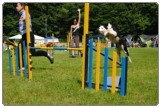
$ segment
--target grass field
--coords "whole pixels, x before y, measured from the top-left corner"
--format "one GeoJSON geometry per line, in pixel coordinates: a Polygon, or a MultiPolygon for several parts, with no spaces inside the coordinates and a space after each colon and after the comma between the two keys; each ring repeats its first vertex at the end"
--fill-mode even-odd
{"type": "MultiPolygon", "coordinates": [[[[64,51],[55,51],[55,63],[51,65],[47,58],[43,57],[32,57],[33,63],[33,79],[31,80],[17,76],[10,76],[9,71],[8,56],[7,52],[3,53],[3,94],[2,100],[4,105],[157,105],[158,103],[158,48],[130,48],[130,52],[133,63],[131,65],[129,62],[128,72],[127,95],[123,97],[120,96],[119,92],[113,95],[108,91],[104,93],[102,89],[98,92],[94,89],[90,90],[86,88],[85,90],[81,90],[81,83],[78,81],[81,81],[81,57],[75,58],[71,58],[68,56],[68,52],[64,51]]],[[[102,60],[101,65],[101,72],[103,69],[103,58],[101,57],[102,60]]],[[[110,55],[113,50],[114,49],[110,49],[110,55]]],[[[95,73],[95,64],[93,69],[95,73]]],[[[111,75],[111,68],[109,67],[110,73],[111,75]]],[[[110,67],[111,67],[111,62],[110,63],[110,67]]],[[[117,76],[120,70],[119,70],[117,76]]],[[[94,60],[95,62],[95,57],[94,60]]]]}

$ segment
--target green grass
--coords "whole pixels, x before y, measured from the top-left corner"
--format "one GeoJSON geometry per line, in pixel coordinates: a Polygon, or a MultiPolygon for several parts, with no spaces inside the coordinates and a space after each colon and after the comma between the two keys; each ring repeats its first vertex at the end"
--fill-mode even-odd
{"type": "MultiPolygon", "coordinates": [[[[3,98],[2,100],[4,105],[157,105],[158,103],[158,48],[130,48],[130,52],[133,63],[129,63],[128,72],[128,80],[127,95],[123,97],[120,96],[119,92],[113,95],[110,91],[105,92],[101,89],[98,93],[95,89],[90,90],[86,88],[85,90],[81,90],[81,83],[77,82],[81,80],[81,61],[82,61],[80,57],[76,58],[69,58],[68,52],[64,51],[55,51],[55,63],[51,65],[47,58],[43,57],[32,57],[33,63],[33,79],[31,80],[17,76],[10,76],[9,71],[8,56],[7,52],[3,53],[3,98]]],[[[102,61],[101,64],[101,68],[103,68],[103,57],[101,57],[102,61]]],[[[95,62],[93,69],[95,74],[95,62]]],[[[102,76],[103,69],[101,69],[101,78],[102,76]]],[[[110,49],[110,56],[113,49],[110,49]]],[[[111,75],[111,68],[110,67],[109,71],[111,75]]],[[[111,62],[110,62],[109,66],[111,67],[111,62]]],[[[119,74],[120,68],[119,70],[117,74],[119,74]]]]}

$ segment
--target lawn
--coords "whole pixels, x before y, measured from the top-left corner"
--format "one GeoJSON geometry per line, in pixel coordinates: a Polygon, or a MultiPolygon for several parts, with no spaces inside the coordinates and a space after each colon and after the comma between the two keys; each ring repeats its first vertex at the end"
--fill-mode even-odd
{"type": "MultiPolygon", "coordinates": [[[[34,79],[30,80],[26,78],[22,78],[19,76],[10,76],[9,71],[8,53],[6,52],[3,53],[3,85],[2,89],[3,89],[2,101],[4,105],[157,105],[158,103],[158,48],[130,48],[130,52],[133,63],[128,63],[128,72],[127,95],[122,98],[118,92],[112,95],[110,91],[104,92],[101,88],[98,92],[94,89],[88,90],[90,89],[85,88],[85,90],[81,90],[81,83],[78,81],[81,81],[81,61],[82,61],[80,56],[76,58],[70,58],[67,51],[55,51],[54,54],[55,61],[54,64],[50,64],[49,60],[44,57],[32,57],[33,63],[33,78],[34,79]]],[[[103,57],[101,57],[101,71],[103,71],[103,57]]],[[[109,60],[110,66],[109,70],[111,75],[111,63],[109,60]]],[[[95,72],[95,62],[92,70],[95,72]]],[[[114,49],[110,49],[110,57],[113,50],[114,49]]],[[[118,76],[120,71],[118,67],[118,72],[117,74],[118,76]]],[[[96,59],[94,54],[94,61],[96,59]]],[[[102,78],[102,72],[101,75],[102,78]]]]}

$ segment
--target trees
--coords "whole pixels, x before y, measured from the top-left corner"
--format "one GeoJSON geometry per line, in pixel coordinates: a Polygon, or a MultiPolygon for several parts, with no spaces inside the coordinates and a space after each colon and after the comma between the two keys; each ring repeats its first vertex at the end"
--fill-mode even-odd
{"type": "Polygon", "coordinates": [[[13,4],[9,3],[6,3],[8,4],[4,4],[3,7],[3,36],[12,36],[18,33],[18,28],[19,30],[18,25],[18,15],[15,8],[16,4],[12,3],[13,4]]]}
{"type": "MultiPolygon", "coordinates": [[[[92,35],[98,34],[98,27],[101,25],[107,26],[108,23],[111,23],[118,30],[118,34],[120,35],[135,34],[133,35],[146,34],[158,34],[158,5],[155,3],[91,3],[90,5],[90,9],[89,30],[92,35]]],[[[29,3],[30,14],[31,14],[34,33],[43,36],[47,35],[46,34],[46,27],[45,29],[46,21],[45,21],[47,18],[47,32],[49,36],[53,33],[58,37],[66,40],[66,36],[70,30],[70,27],[72,23],[74,18],[78,18],[78,15],[76,11],[79,7],[80,8],[82,9],[81,30],[81,34],[83,34],[83,27],[84,21],[83,17],[84,13],[84,3],[29,3]]],[[[18,33],[19,31],[18,25],[19,15],[16,11],[15,6],[16,8],[16,3],[7,3],[3,5],[3,35],[6,36],[12,36],[18,33]]]]}

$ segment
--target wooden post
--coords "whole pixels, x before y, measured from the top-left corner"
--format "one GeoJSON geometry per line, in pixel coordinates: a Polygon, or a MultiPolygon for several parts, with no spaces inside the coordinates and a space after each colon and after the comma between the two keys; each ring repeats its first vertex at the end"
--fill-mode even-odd
{"type": "Polygon", "coordinates": [[[115,52],[113,52],[113,57],[112,70],[112,87],[111,91],[114,95],[115,92],[116,86],[116,67],[117,57],[117,53],[115,52]]]}
{"type": "Polygon", "coordinates": [[[29,15],[29,11],[28,6],[25,6],[26,20],[26,29],[27,43],[27,63],[28,67],[29,79],[32,79],[32,64],[30,63],[32,63],[30,49],[30,42],[31,44],[30,39],[30,26],[29,15]]]}
{"type": "Polygon", "coordinates": [[[12,65],[12,59],[11,55],[11,51],[8,47],[8,52],[9,64],[10,71],[10,75],[12,75],[12,70],[13,72],[12,65]]]}
{"type": "Polygon", "coordinates": [[[84,16],[84,28],[83,41],[83,49],[82,54],[83,52],[82,63],[82,89],[86,88],[85,87],[85,69],[86,63],[85,62],[86,54],[85,49],[86,51],[86,34],[88,34],[89,22],[89,3],[85,3],[85,7],[84,11],[85,9],[84,16]]]}
{"type": "Polygon", "coordinates": [[[90,45],[89,53],[90,51],[89,56],[89,75],[88,78],[89,76],[88,81],[88,88],[91,89],[92,87],[92,74],[93,66],[92,68],[93,64],[93,41],[91,39],[89,45],[90,43],[89,47],[90,45]]]}
{"type": "Polygon", "coordinates": [[[23,45],[19,44],[19,59],[20,63],[19,61],[20,67],[20,76],[23,77],[22,62],[22,46],[23,45]]]}
{"type": "Polygon", "coordinates": [[[104,91],[107,91],[107,84],[108,70],[108,48],[105,48],[105,52],[103,53],[105,53],[104,58],[104,88],[103,86],[104,91]]]}
{"type": "Polygon", "coordinates": [[[125,96],[127,92],[127,77],[128,63],[127,65],[128,60],[127,57],[122,57],[122,62],[121,75],[121,79],[120,90],[120,94],[121,96],[125,96]]]}
{"type": "Polygon", "coordinates": [[[100,46],[101,44],[99,40],[98,39],[97,48],[96,63],[96,91],[99,91],[99,84],[100,70],[100,49],[101,47],[100,46]]]}
{"type": "Polygon", "coordinates": [[[12,54],[12,67],[13,75],[15,76],[16,75],[15,66],[15,52],[14,47],[11,46],[12,54]]]}

